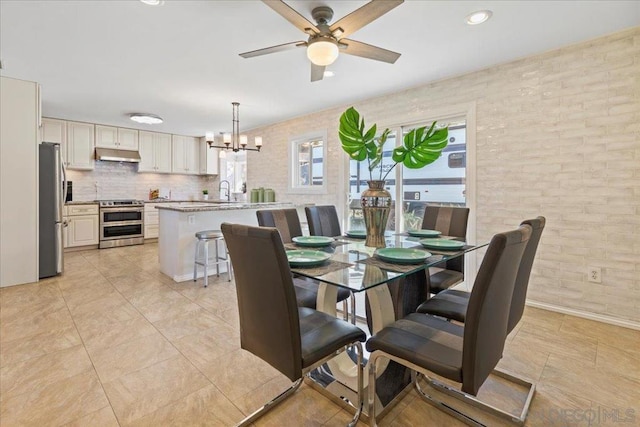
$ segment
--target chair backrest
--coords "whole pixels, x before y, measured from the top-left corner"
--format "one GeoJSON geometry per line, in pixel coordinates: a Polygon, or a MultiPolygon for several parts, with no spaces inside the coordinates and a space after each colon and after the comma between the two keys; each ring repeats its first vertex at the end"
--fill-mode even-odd
{"type": "Polygon", "coordinates": [[[507,333],[511,332],[521,319],[524,311],[528,286],[533,263],[538,246],[546,221],[544,217],[540,216],[534,219],[529,219],[522,222],[521,225],[528,225],[532,227],[532,233],[524,252],[520,266],[517,275],[512,300],[507,333]]]}
{"type": "Polygon", "coordinates": [[[524,250],[532,232],[530,225],[522,225],[516,230],[497,234],[492,238],[477,275],[470,297],[465,320],[463,343],[462,378],[462,391],[476,395],[480,387],[501,359],[507,334],[507,328],[511,302],[517,274],[524,250]]]}
{"type": "Polygon", "coordinates": [[[298,214],[296,209],[290,208],[292,209],[257,210],[257,216],[258,224],[263,227],[275,227],[279,232],[284,243],[290,243],[293,237],[302,236],[302,230],[298,214]]]}
{"type": "Polygon", "coordinates": [[[310,235],[315,236],[336,237],[341,235],[341,228],[337,212],[335,206],[331,205],[327,205],[325,206],[319,206],[305,207],[305,212],[309,228],[310,235]]]}
{"type": "Polygon", "coordinates": [[[469,208],[463,207],[450,207],[432,206],[428,205],[425,209],[422,226],[423,229],[430,229],[439,231],[445,235],[465,239],[466,236],[469,212],[469,208]]]}
{"type": "MultiPolygon", "coordinates": [[[[463,207],[451,207],[431,206],[426,206],[423,218],[422,228],[440,231],[444,235],[466,239],[469,212],[469,208],[463,207]]],[[[457,257],[446,262],[445,268],[464,273],[464,257],[457,257]]]]}
{"type": "Polygon", "coordinates": [[[297,303],[290,270],[282,240],[276,228],[254,227],[236,224],[222,223],[221,228],[230,256],[234,271],[239,312],[241,347],[262,359],[293,381],[302,377],[301,338],[297,303]]]}

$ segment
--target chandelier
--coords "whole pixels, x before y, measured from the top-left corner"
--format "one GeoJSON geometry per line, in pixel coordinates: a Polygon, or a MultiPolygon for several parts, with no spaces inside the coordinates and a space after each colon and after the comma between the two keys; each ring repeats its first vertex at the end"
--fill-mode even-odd
{"type": "Polygon", "coordinates": [[[207,132],[205,138],[210,148],[218,148],[237,152],[241,150],[246,151],[260,151],[262,144],[262,137],[258,136],[255,137],[255,148],[251,148],[247,147],[247,143],[248,139],[246,135],[240,135],[239,130],[239,113],[238,111],[240,103],[236,102],[232,102],[233,111],[232,122],[232,133],[223,133],[223,145],[215,145],[214,134],[211,132],[207,132]]]}

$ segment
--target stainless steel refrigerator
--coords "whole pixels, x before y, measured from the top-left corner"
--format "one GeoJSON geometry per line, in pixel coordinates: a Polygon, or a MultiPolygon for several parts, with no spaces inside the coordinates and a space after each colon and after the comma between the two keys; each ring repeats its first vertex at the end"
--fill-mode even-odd
{"type": "Polygon", "coordinates": [[[62,273],[63,269],[63,215],[64,195],[66,195],[66,175],[61,155],[61,148],[59,144],[42,142],[39,146],[39,278],[50,277],[62,273]]]}

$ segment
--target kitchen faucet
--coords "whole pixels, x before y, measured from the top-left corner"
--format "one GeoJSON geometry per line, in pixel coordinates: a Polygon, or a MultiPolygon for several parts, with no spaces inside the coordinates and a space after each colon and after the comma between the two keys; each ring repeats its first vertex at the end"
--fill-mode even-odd
{"type": "MultiPolygon", "coordinates": [[[[230,202],[230,185],[229,181],[225,180],[221,180],[219,186],[219,193],[221,193],[223,185],[223,183],[225,183],[227,184],[226,191],[226,197],[228,202],[230,202]]],[[[222,195],[223,194],[220,194],[220,198],[222,195]]]]}

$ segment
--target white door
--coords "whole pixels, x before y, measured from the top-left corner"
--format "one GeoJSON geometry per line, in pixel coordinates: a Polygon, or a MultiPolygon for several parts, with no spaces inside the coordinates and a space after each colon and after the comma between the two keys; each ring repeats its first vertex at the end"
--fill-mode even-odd
{"type": "Polygon", "coordinates": [[[138,172],[156,172],[155,151],[155,134],[151,132],[141,131],[139,133],[139,152],[141,159],[138,168],[138,172]]]}
{"type": "Polygon", "coordinates": [[[118,148],[118,129],[114,127],[99,125],[95,125],[95,143],[96,147],[103,148],[118,148]]]}
{"type": "Polygon", "coordinates": [[[154,140],[155,158],[155,162],[156,172],[161,173],[172,173],[172,150],[171,135],[167,134],[157,133],[154,140]]]}

